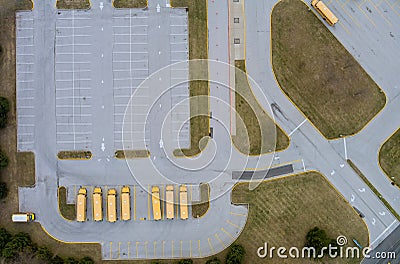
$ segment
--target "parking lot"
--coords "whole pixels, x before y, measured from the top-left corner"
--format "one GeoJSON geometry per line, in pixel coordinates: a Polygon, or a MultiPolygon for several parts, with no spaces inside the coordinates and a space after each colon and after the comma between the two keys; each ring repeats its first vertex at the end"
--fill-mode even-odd
{"type": "Polygon", "coordinates": [[[385,92],[389,97],[393,96],[397,93],[398,81],[398,59],[400,56],[399,42],[400,32],[399,28],[400,22],[400,4],[398,0],[378,0],[380,1],[364,0],[353,1],[345,0],[329,0],[325,3],[339,19],[338,24],[333,27],[327,26],[331,31],[346,48],[357,60],[366,71],[372,76],[378,76],[373,79],[385,92]]]}
{"type": "Polygon", "coordinates": [[[87,12],[74,11],[70,12],[60,12],[56,22],[55,67],[56,95],[57,150],[74,150],[91,149],[92,127],[92,111],[91,107],[92,103],[91,68],[92,47],[93,43],[91,33],[90,17],[87,12]]]}
{"type": "Polygon", "coordinates": [[[17,147],[19,151],[31,151],[34,149],[35,125],[35,114],[34,110],[35,102],[34,71],[35,52],[34,51],[34,23],[33,14],[30,12],[19,12],[16,17],[16,80],[17,102],[17,113],[18,118],[17,122],[18,126],[17,128],[18,134],[17,147]]]}

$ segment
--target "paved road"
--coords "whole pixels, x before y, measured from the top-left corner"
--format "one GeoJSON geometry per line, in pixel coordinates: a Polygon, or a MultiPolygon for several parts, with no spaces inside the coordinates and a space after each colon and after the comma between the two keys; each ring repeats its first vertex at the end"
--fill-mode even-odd
{"type": "Polygon", "coordinates": [[[369,253],[370,258],[367,259],[367,258],[362,261],[363,264],[377,264],[390,263],[388,262],[395,264],[398,259],[400,255],[400,226],[399,226],[377,247],[369,253]],[[395,255],[386,255],[388,254],[392,254],[394,251],[395,255]]]}
{"type": "MultiPolygon", "coordinates": [[[[372,246],[377,244],[398,225],[397,221],[360,178],[348,166],[343,156],[343,149],[338,150],[336,143],[325,140],[296,108],[295,109],[291,103],[282,93],[276,83],[271,69],[270,50],[270,14],[275,3],[256,1],[258,2],[245,2],[246,22],[246,55],[248,74],[260,85],[261,90],[253,89],[256,95],[266,94],[270,102],[280,109],[275,116],[277,122],[284,130],[289,132],[291,137],[291,147],[286,151],[293,155],[292,159],[303,159],[308,169],[313,168],[321,172],[326,176],[351,204],[357,207],[366,215],[365,220],[370,232],[370,239],[372,246]]],[[[400,191],[395,189],[392,193],[382,193],[396,210],[400,211],[400,204],[395,201],[400,191]]],[[[346,33],[340,32],[341,28],[337,27],[332,30],[339,40],[344,39],[348,41],[352,39],[346,33]]],[[[357,50],[357,46],[363,47],[362,43],[356,43],[360,45],[352,44],[355,50],[362,53],[364,50],[357,50]]],[[[388,183],[384,177],[378,187],[388,183]]],[[[381,126],[380,132],[388,126],[381,126]]],[[[398,65],[398,61],[390,60],[398,65]]],[[[267,109],[270,105],[262,105],[267,109]]],[[[374,72],[370,73],[374,79],[374,72]]],[[[389,126],[388,131],[393,131],[389,126]]],[[[389,97],[389,101],[395,99],[389,97]]]]}

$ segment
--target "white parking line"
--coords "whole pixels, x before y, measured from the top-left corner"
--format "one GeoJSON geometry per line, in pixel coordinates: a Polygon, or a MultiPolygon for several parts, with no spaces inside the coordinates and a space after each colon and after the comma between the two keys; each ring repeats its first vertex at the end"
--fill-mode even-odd
{"type": "Polygon", "coordinates": [[[75,45],[73,46],[92,46],[92,44],[84,43],[78,43],[72,44],[73,43],[69,44],[56,44],[56,47],[62,47],[75,45]]]}
{"type": "MultiPolygon", "coordinates": [[[[90,25],[86,26],[71,26],[73,27],[65,26],[57,26],[57,29],[77,29],[88,28],[92,28],[92,26],[90,25]]],[[[77,19],[72,19],[75,20],[77,19]]]]}
{"type": "MultiPolygon", "coordinates": [[[[73,36],[71,35],[58,35],[57,38],[70,38],[73,36]]],[[[90,37],[93,35],[81,34],[79,35],[74,35],[74,37],[90,37]]]]}

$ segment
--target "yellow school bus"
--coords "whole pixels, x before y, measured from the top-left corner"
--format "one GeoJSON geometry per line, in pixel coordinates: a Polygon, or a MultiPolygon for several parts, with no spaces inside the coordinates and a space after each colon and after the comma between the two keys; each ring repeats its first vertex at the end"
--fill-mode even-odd
{"type": "Polygon", "coordinates": [[[121,190],[121,219],[124,221],[130,220],[131,219],[130,204],[130,189],[128,186],[124,186],[121,190]]]}
{"type": "Polygon", "coordinates": [[[325,20],[329,23],[328,24],[332,26],[338,22],[338,18],[334,15],[322,1],[318,0],[312,0],[311,5],[320,13],[324,20],[325,20]]]}
{"type": "Polygon", "coordinates": [[[108,190],[107,199],[107,221],[110,222],[116,222],[117,218],[116,205],[116,197],[117,193],[115,189],[110,189],[108,190]]]}
{"type": "Polygon", "coordinates": [[[103,217],[102,208],[102,190],[100,187],[96,187],[93,192],[93,220],[96,221],[102,221],[103,217]]]}
{"type": "Polygon", "coordinates": [[[159,187],[155,186],[153,186],[152,189],[152,200],[153,214],[154,220],[160,220],[161,218],[161,213],[160,196],[159,187]]]}
{"type": "Polygon", "coordinates": [[[174,217],[174,189],[173,185],[167,185],[166,188],[166,214],[167,214],[166,218],[169,219],[173,219],[174,217]]]}
{"type": "Polygon", "coordinates": [[[76,210],[76,214],[77,214],[76,218],[78,222],[82,222],[86,221],[86,202],[87,192],[86,188],[80,188],[77,197],[76,210]]]}
{"type": "Polygon", "coordinates": [[[188,198],[187,189],[186,185],[181,185],[180,188],[180,216],[182,220],[188,219],[188,198]]]}

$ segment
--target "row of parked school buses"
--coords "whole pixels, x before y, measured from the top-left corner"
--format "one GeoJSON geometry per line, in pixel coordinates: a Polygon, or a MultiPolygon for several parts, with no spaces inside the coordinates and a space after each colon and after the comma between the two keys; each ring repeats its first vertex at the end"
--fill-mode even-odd
{"type": "MultiPolygon", "coordinates": [[[[166,208],[165,213],[167,219],[173,219],[175,214],[174,211],[174,204],[179,202],[174,200],[174,185],[166,185],[166,208]]],[[[180,217],[183,221],[188,218],[188,202],[187,185],[181,185],[179,189],[179,200],[180,217]]],[[[161,220],[162,216],[161,206],[160,199],[160,190],[158,186],[152,186],[152,200],[153,216],[154,220],[161,220]]]]}
{"type": "MultiPolygon", "coordinates": [[[[102,221],[103,219],[102,189],[100,187],[96,187],[93,191],[92,199],[93,215],[93,221],[102,221]]],[[[87,219],[86,215],[87,207],[87,192],[86,188],[80,188],[77,196],[76,211],[77,216],[76,218],[78,222],[83,222],[87,219]]],[[[117,190],[112,188],[108,190],[107,195],[107,221],[112,222],[117,222],[117,202],[116,198],[117,194],[117,190]]],[[[131,219],[130,198],[130,189],[127,185],[121,188],[121,218],[124,222],[131,219]]]]}
{"type": "MultiPolygon", "coordinates": [[[[87,220],[87,189],[82,187],[78,192],[76,206],[76,220],[79,222],[83,222],[87,220]]],[[[93,189],[92,199],[93,219],[95,221],[103,221],[103,207],[102,190],[99,186],[93,189]]],[[[117,190],[113,188],[108,190],[107,195],[107,206],[106,204],[107,218],[108,222],[117,222],[117,190]]],[[[121,202],[120,204],[121,220],[127,221],[131,219],[130,192],[129,186],[123,186],[121,189],[121,202]]],[[[160,197],[160,190],[158,186],[152,186],[152,200],[153,216],[154,220],[160,220],[162,216],[160,197]]],[[[166,190],[166,219],[174,219],[174,185],[167,185],[166,190]]],[[[179,201],[180,207],[180,218],[184,220],[188,218],[187,188],[186,185],[180,185],[180,197],[179,201]]]]}

